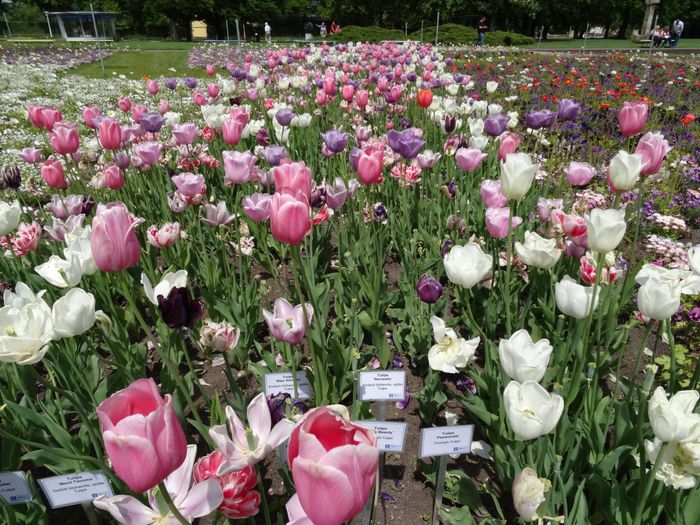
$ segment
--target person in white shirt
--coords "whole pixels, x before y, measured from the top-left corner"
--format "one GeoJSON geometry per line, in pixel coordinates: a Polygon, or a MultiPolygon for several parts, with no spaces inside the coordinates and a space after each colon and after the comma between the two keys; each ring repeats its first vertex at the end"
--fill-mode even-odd
{"type": "Polygon", "coordinates": [[[670,47],[676,47],[681,37],[682,32],[684,28],[684,22],[680,19],[676,19],[671,26],[669,43],[670,47]]]}
{"type": "Polygon", "coordinates": [[[266,22],[264,28],[265,38],[267,43],[270,44],[271,42],[271,29],[270,25],[266,22]]]}

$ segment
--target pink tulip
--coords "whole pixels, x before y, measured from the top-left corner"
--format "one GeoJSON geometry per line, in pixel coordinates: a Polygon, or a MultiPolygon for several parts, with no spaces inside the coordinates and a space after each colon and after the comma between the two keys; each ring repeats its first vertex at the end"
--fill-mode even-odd
{"type": "Polygon", "coordinates": [[[360,180],[367,185],[383,182],[382,174],[383,168],[383,152],[368,148],[364,150],[361,150],[357,159],[357,170],[360,180]]]}
{"type": "Polygon", "coordinates": [[[659,172],[666,156],[671,149],[668,142],[660,132],[647,132],[640,140],[635,151],[642,156],[642,168],[640,174],[645,175],[655,174],[659,172]]]}
{"type": "Polygon", "coordinates": [[[258,100],[259,96],[259,95],[258,91],[254,88],[248,88],[246,91],[246,95],[249,100],[254,101],[258,100]]]}
{"type": "MultiPolygon", "coordinates": [[[[117,392],[101,403],[97,409],[106,451],[115,472],[119,478],[123,480],[132,491],[139,493],[151,489],[182,465],[187,455],[186,437],[175,413],[171,396],[167,395],[162,399],[154,380],[150,378],[137,380],[124,389],[117,392]]],[[[93,228],[93,240],[95,232],[93,228]]]]}
{"type": "Polygon", "coordinates": [[[163,115],[171,110],[170,109],[169,101],[165,99],[161,99],[159,103],[159,112],[162,116],[163,115]]]}
{"type": "Polygon", "coordinates": [[[55,159],[48,159],[41,165],[40,172],[43,179],[51,188],[58,189],[64,189],[68,187],[68,183],[65,177],[63,166],[59,160],[55,159]]]}
{"type": "Polygon", "coordinates": [[[268,219],[271,214],[271,199],[270,195],[261,193],[253,193],[252,195],[244,197],[242,204],[244,212],[249,218],[255,222],[261,222],[268,219]]]}
{"type": "Polygon", "coordinates": [[[306,323],[304,320],[304,309],[301,304],[293,307],[285,298],[279,298],[275,300],[273,313],[263,309],[263,316],[266,322],[271,335],[277,339],[292,345],[300,344],[306,332],[308,326],[311,324],[314,311],[312,305],[307,303],[305,305],[307,317],[306,323]]]}
{"type": "Polygon", "coordinates": [[[189,145],[193,143],[197,133],[197,126],[193,123],[189,122],[187,123],[174,125],[172,133],[177,145],[189,145]]]}
{"type": "Polygon", "coordinates": [[[353,85],[352,84],[348,84],[348,85],[343,86],[341,93],[344,100],[348,102],[352,101],[354,94],[355,89],[353,85]]]}
{"type": "Polygon", "coordinates": [[[306,196],[299,190],[294,191],[289,189],[284,189],[283,192],[278,192],[273,195],[271,199],[271,205],[270,226],[273,237],[277,240],[284,243],[292,245],[299,244],[304,237],[311,229],[311,222],[310,218],[311,210],[306,196]]]}
{"type": "Polygon", "coordinates": [[[480,189],[480,196],[485,207],[490,208],[498,208],[506,206],[508,202],[507,197],[501,193],[501,186],[500,181],[494,180],[486,179],[482,181],[480,189]]]}
{"type": "Polygon", "coordinates": [[[335,95],[336,91],[336,85],[334,77],[325,77],[322,82],[323,90],[326,95],[331,96],[335,95]]]}
{"type": "Polygon", "coordinates": [[[316,103],[319,105],[325,105],[327,102],[327,96],[325,92],[321,90],[320,90],[316,92],[316,103]]]}
{"type": "Polygon", "coordinates": [[[131,110],[132,104],[130,97],[126,96],[125,96],[118,98],[118,103],[117,103],[119,108],[122,112],[127,113],[131,110]]]}
{"type": "Polygon", "coordinates": [[[208,76],[212,76],[215,74],[216,70],[216,66],[214,64],[210,64],[206,66],[206,71],[208,76]]]}
{"type": "Polygon", "coordinates": [[[550,217],[550,221],[553,226],[563,232],[567,237],[574,238],[587,238],[587,226],[584,217],[573,214],[567,214],[558,208],[551,211],[550,217]]]}
{"type": "Polygon", "coordinates": [[[99,141],[103,148],[110,150],[116,150],[121,146],[122,140],[122,130],[120,124],[115,119],[105,118],[100,121],[97,128],[99,141]]]}
{"type": "Polygon", "coordinates": [[[242,134],[247,122],[230,118],[228,118],[223,122],[222,131],[223,139],[226,144],[234,146],[238,144],[241,138],[242,134]]]}
{"type": "Polygon", "coordinates": [[[133,218],[125,205],[121,201],[105,204],[99,203],[92,223],[91,248],[93,256],[97,265],[101,270],[109,272],[117,272],[137,265],[139,261],[141,248],[138,238],[135,232],[135,228],[140,222],[133,218]]]}
{"type": "Polygon", "coordinates": [[[118,166],[114,165],[110,165],[104,168],[103,173],[106,185],[110,189],[117,190],[123,187],[125,183],[125,178],[123,173],[118,166]]]}
{"type": "Polygon", "coordinates": [[[78,150],[79,146],[79,133],[75,126],[71,124],[61,122],[55,125],[50,135],[50,142],[56,153],[63,155],[72,154],[78,150]]]}
{"type": "Polygon", "coordinates": [[[131,114],[133,119],[135,123],[140,124],[142,115],[143,115],[148,112],[148,108],[146,106],[142,105],[136,105],[131,108],[131,114]]]}
{"type": "Polygon", "coordinates": [[[207,104],[207,100],[205,96],[200,92],[193,92],[192,97],[194,103],[199,107],[203,106],[203,105],[207,104]]]}
{"type": "MultiPolygon", "coordinates": [[[[507,207],[492,208],[494,207],[486,209],[485,220],[487,229],[492,236],[499,239],[503,239],[508,235],[509,229],[509,219],[510,209],[507,207]]],[[[522,222],[522,218],[514,216],[510,218],[510,230],[517,228],[522,222]]]]}
{"type": "Polygon", "coordinates": [[[26,147],[21,150],[19,154],[22,159],[27,163],[34,164],[38,163],[41,159],[41,151],[35,148],[30,147],[26,147]]]}
{"type": "Polygon", "coordinates": [[[39,128],[43,127],[42,112],[44,108],[42,106],[30,105],[28,108],[28,118],[33,127],[39,128]]]}
{"type": "Polygon", "coordinates": [[[62,116],[59,110],[51,108],[42,108],[41,112],[41,116],[42,126],[49,131],[53,130],[55,123],[62,120],[62,116]]]}
{"type": "Polygon", "coordinates": [[[102,111],[98,107],[94,106],[88,106],[83,109],[82,113],[82,117],[85,124],[94,130],[96,126],[94,121],[98,117],[102,115],[102,111]]]}
{"type": "Polygon", "coordinates": [[[194,467],[194,482],[200,482],[210,479],[216,479],[223,492],[223,500],[218,509],[222,514],[231,519],[242,519],[253,516],[258,513],[261,499],[260,494],[256,491],[257,477],[253,467],[248,466],[238,471],[234,471],[224,475],[218,475],[219,469],[226,459],[220,451],[217,450],[199,460],[194,467]]]}
{"type": "Polygon", "coordinates": [[[218,97],[220,93],[220,87],[215,83],[209,83],[207,86],[207,91],[210,97],[214,98],[214,99],[218,98],[218,97]]]}
{"type": "Polygon", "coordinates": [[[563,207],[563,199],[551,199],[540,197],[538,200],[536,207],[536,210],[541,221],[545,222],[549,221],[551,214],[553,210],[561,210],[563,207]]]}
{"type": "Polygon", "coordinates": [[[234,184],[244,184],[252,179],[254,166],[257,161],[256,157],[247,151],[242,152],[238,151],[224,151],[222,153],[224,164],[224,170],[225,176],[224,185],[228,187],[234,184]]]}
{"type": "Polygon", "coordinates": [[[388,90],[389,88],[389,80],[385,77],[383,76],[378,79],[377,84],[378,89],[380,92],[384,92],[388,90]]]}
{"type": "Polygon", "coordinates": [[[368,104],[369,99],[369,95],[368,91],[364,90],[358,90],[355,96],[355,103],[359,108],[364,109],[368,104]]]}
{"type": "Polygon", "coordinates": [[[310,519],[309,519],[301,505],[298,494],[295,493],[288,501],[285,506],[288,516],[288,520],[287,525],[314,525],[310,519]]]}
{"type": "Polygon", "coordinates": [[[588,163],[572,161],[565,170],[566,177],[570,184],[574,186],[584,186],[588,184],[596,174],[596,171],[594,167],[588,163]]]}
{"type": "Polygon", "coordinates": [[[134,149],[138,157],[145,164],[149,166],[155,164],[159,161],[162,148],[161,142],[144,142],[137,145],[134,149]]]}
{"type": "Polygon", "coordinates": [[[149,244],[150,244],[158,248],[162,248],[170,246],[176,243],[180,239],[181,233],[180,225],[177,221],[172,223],[166,223],[160,228],[156,225],[151,225],[147,231],[147,237],[149,244]]]}
{"type": "Polygon", "coordinates": [[[503,161],[509,153],[515,153],[520,144],[521,140],[520,135],[510,132],[505,132],[500,136],[498,154],[499,160],[503,161]]]}
{"type": "Polygon", "coordinates": [[[287,440],[294,426],[290,420],[282,419],[273,428],[269,406],[264,393],[260,393],[249,404],[247,410],[247,419],[250,426],[246,429],[239,417],[230,406],[226,406],[225,411],[231,435],[229,436],[226,425],[213,426],[209,430],[210,437],[225,458],[225,462],[219,466],[218,475],[224,475],[255,464],[264,459],[277,447],[287,440]]]}
{"type": "Polygon", "coordinates": [[[158,93],[159,89],[158,81],[154,80],[148,80],[147,83],[147,90],[150,94],[154,96],[158,93]]]}
{"type": "Polygon", "coordinates": [[[487,156],[487,155],[483,153],[477,148],[459,148],[455,154],[455,160],[461,170],[468,172],[472,172],[478,168],[481,163],[487,156]]]}
{"type": "Polygon", "coordinates": [[[275,182],[275,187],[277,191],[287,188],[293,192],[297,190],[301,191],[307,199],[311,196],[312,182],[312,174],[310,169],[306,165],[304,161],[294,162],[286,164],[282,164],[273,168],[272,171],[275,182]]]}
{"type": "Polygon", "coordinates": [[[175,176],[171,180],[176,186],[178,191],[181,195],[190,199],[196,198],[206,193],[206,185],[203,175],[186,172],[175,176]]]}
{"type": "Polygon", "coordinates": [[[361,511],[375,483],[378,455],[374,432],[342,417],[328,407],[320,407],[310,411],[303,417],[292,432],[289,443],[288,458],[300,504],[308,518],[315,525],[339,525],[350,520],[361,511]]]}
{"type": "Polygon", "coordinates": [[[622,135],[626,137],[630,137],[638,134],[642,132],[647,121],[648,117],[648,108],[645,102],[639,101],[633,102],[624,102],[623,107],[620,111],[618,118],[619,125],[622,135]]]}

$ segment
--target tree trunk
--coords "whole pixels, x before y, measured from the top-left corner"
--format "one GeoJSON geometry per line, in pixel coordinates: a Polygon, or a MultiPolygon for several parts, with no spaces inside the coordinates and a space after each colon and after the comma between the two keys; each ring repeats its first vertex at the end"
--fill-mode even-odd
{"type": "Polygon", "coordinates": [[[169,36],[170,40],[175,41],[179,40],[178,39],[177,28],[174,19],[170,18],[168,19],[169,27],[169,36]]]}
{"type": "Polygon", "coordinates": [[[617,37],[617,39],[624,40],[626,37],[627,30],[629,26],[632,7],[628,5],[623,12],[622,21],[617,37]]]}

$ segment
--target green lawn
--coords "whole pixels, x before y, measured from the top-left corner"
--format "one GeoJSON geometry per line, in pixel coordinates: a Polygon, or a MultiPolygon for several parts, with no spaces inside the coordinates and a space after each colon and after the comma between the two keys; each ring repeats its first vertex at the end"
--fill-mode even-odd
{"type": "MultiPolygon", "coordinates": [[[[542,41],[540,44],[540,49],[579,49],[585,47],[589,49],[631,49],[648,48],[648,44],[641,44],[628,40],[606,39],[586,39],[585,44],[583,39],[571,39],[569,40],[554,40],[542,41]]],[[[681,39],[678,48],[685,48],[700,49],[700,39],[681,39]]],[[[538,43],[532,45],[523,47],[527,49],[538,49],[538,43]]]]}
{"type": "Polygon", "coordinates": [[[100,61],[76,67],[70,70],[71,73],[79,74],[89,78],[107,78],[116,75],[123,75],[131,79],[140,79],[146,76],[150,77],[167,76],[195,76],[202,77],[206,75],[203,68],[193,69],[187,68],[188,49],[180,49],[160,50],[150,49],[141,51],[129,51],[117,52],[104,60],[105,73],[103,77],[100,61]]]}

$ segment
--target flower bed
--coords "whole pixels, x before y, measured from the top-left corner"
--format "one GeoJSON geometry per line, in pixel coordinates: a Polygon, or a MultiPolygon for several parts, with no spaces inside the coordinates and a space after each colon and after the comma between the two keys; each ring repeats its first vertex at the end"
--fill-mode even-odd
{"type": "MultiPolygon", "coordinates": [[[[506,52],[467,54],[415,44],[347,45],[240,51],[217,46],[192,50],[190,64],[207,68],[208,78],[88,81],[36,65],[12,65],[0,69],[1,117],[10,124],[0,136],[3,187],[0,191],[0,262],[4,307],[0,309],[1,471],[24,471],[34,478],[102,470],[114,494],[100,494],[86,509],[122,523],[190,523],[201,517],[254,522],[335,525],[372,516],[374,523],[430,521],[433,489],[438,494],[435,518],[445,523],[513,523],[518,520],[581,523],[692,523],[698,503],[700,414],[695,413],[699,375],[700,250],[697,246],[700,145],[693,108],[700,107],[700,79],[696,57],[664,58],[647,68],[646,54],[542,55],[506,52]],[[366,422],[385,419],[406,423],[405,439],[393,442],[366,422]],[[456,440],[452,449],[418,430],[431,428],[456,440]]],[[[65,520],[68,511],[49,511],[38,494],[27,504],[0,507],[7,522],[40,523],[48,515],[65,520]]]]}

